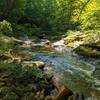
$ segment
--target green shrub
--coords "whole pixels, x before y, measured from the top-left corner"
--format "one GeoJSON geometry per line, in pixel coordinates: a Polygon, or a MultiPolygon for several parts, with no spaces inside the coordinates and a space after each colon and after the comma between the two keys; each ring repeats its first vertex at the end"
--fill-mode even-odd
{"type": "Polygon", "coordinates": [[[42,32],[42,29],[35,26],[32,26],[31,28],[30,24],[25,24],[21,25],[15,24],[13,28],[14,30],[17,34],[15,35],[21,36],[25,36],[26,33],[28,35],[31,36],[37,35],[37,34],[42,32]]]}
{"type": "Polygon", "coordinates": [[[23,65],[21,64],[9,63],[11,64],[7,63],[0,62],[0,73],[2,71],[6,71],[13,74],[14,78],[20,80],[27,80],[33,77],[38,78],[36,79],[40,79],[44,77],[44,75],[40,69],[34,66],[32,67],[28,67],[30,66],[23,67],[23,65]]]}
{"type": "Polygon", "coordinates": [[[4,51],[8,51],[9,49],[13,49],[15,42],[13,38],[11,36],[11,38],[7,36],[0,34],[0,50],[4,51]]]}
{"type": "Polygon", "coordinates": [[[1,22],[0,23],[0,33],[10,36],[11,36],[12,32],[12,28],[10,23],[5,20],[1,22]]]}
{"type": "Polygon", "coordinates": [[[96,30],[90,30],[84,31],[82,32],[89,34],[87,33],[96,34],[100,34],[100,30],[94,29],[96,30]]]}

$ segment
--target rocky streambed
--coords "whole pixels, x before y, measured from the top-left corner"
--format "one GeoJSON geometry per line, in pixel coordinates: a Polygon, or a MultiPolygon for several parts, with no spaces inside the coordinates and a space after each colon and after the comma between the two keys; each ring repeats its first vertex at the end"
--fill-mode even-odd
{"type": "MultiPolygon", "coordinates": [[[[16,90],[18,93],[15,92],[10,94],[15,94],[13,99],[10,98],[9,100],[16,100],[20,98],[22,100],[70,100],[99,100],[100,96],[100,76],[99,71],[100,73],[99,66],[100,66],[99,59],[91,59],[78,56],[72,52],[73,48],[72,49],[65,45],[65,39],[52,43],[48,40],[41,40],[38,42],[34,42],[29,39],[25,41],[18,41],[18,43],[17,47],[13,50],[12,54],[14,55],[13,62],[19,64],[21,63],[22,69],[25,68],[24,73],[26,78],[26,79],[18,81],[15,82],[15,76],[12,80],[14,81],[10,81],[11,80],[9,75],[3,77],[3,78],[7,77],[8,81],[2,84],[1,86],[5,86],[4,84],[8,84],[10,85],[6,85],[7,89],[13,84],[18,84],[14,86],[16,88],[12,88],[12,91],[16,90]],[[27,76],[28,76],[30,71],[34,72],[35,69],[36,73],[31,73],[34,77],[26,77],[27,76]],[[21,87],[18,83],[22,83],[21,87]],[[18,86],[18,92],[16,89],[18,86]],[[91,62],[95,62],[96,63],[91,63],[91,62]],[[35,67],[36,69],[33,68],[35,67]],[[11,83],[14,82],[16,83],[11,83]]],[[[3,96],[8,98],[9,94],[2,94],[5,95],[3,96]]],[[[0,91],[5,91],[1,89],[0,91]]],[[[19,73],[21,73],[24,71],[22,70],[23,71],[19,73]]],[[[19,71],[21,70],[20,68],[19,71]]],[[[9,99],[4,99],[7,100],[9,99]]]]}

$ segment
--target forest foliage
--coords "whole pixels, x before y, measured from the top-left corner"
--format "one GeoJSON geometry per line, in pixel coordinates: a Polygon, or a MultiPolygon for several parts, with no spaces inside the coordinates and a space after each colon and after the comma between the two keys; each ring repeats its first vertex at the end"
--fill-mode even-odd
{"type": "Polygon", "coordinates": [[[1,21],[6,20],[12,24],[13,30],[18,31],[20,31],[24,33],[26,32],[27,33],[33,35],[36,33],[50,33],[65,32],[68,30],[84,30],[99,29],[100,27],[100,1],[98,0],[0,0],[0,19],[1,21]]]}

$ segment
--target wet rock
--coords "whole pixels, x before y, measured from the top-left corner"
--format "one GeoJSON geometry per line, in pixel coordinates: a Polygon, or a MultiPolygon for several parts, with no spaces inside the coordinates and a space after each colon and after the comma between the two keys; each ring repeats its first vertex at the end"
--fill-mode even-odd
{"type": "Polygon", "coordinates": [[[22,63],[26,66],[35,67],[42,69],[45,65],[44,62],[40,61],[31,61],[27,62],[29,61],[25,61],[22,63]]]}
{"type": "Polygon", "coordinates": [[[40,61],[34,61],[34,64],[39,68],[43,68],[45,66],[44,62],[40,61]]]}
{"type": "Polygon", "coordinates": [[[62,87],[60,88],[58,94],[52,99],[55,100],[67,100],[69,96],[71,96],[73,94],[72,91],[64,86],[60,86],[62,87]]]}

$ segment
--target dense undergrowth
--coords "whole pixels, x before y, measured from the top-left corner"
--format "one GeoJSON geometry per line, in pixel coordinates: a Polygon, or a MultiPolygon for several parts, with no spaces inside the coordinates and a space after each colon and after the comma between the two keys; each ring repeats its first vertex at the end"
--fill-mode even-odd
{"type": "Polygon", "coordinates": [[[47,80],[50,78],[48,77],[38,68],[34,65],[32,67],[28,66],[23,66],[23,65],[19,63],[20,64],[16,63],[10,63],[10,64],[6,62],[7,63],[1,62],[0,63],[0,98],[2,98],[4,100],[39,100],[37,99],[42,100],[43,100],[47,97],[46,96],[50,95],[50,92],[53,88],[54,87],[53,84],[49,83],[51,82],[47,80]],[[48,92],[47,90],[48,87],[48,92]]]}

